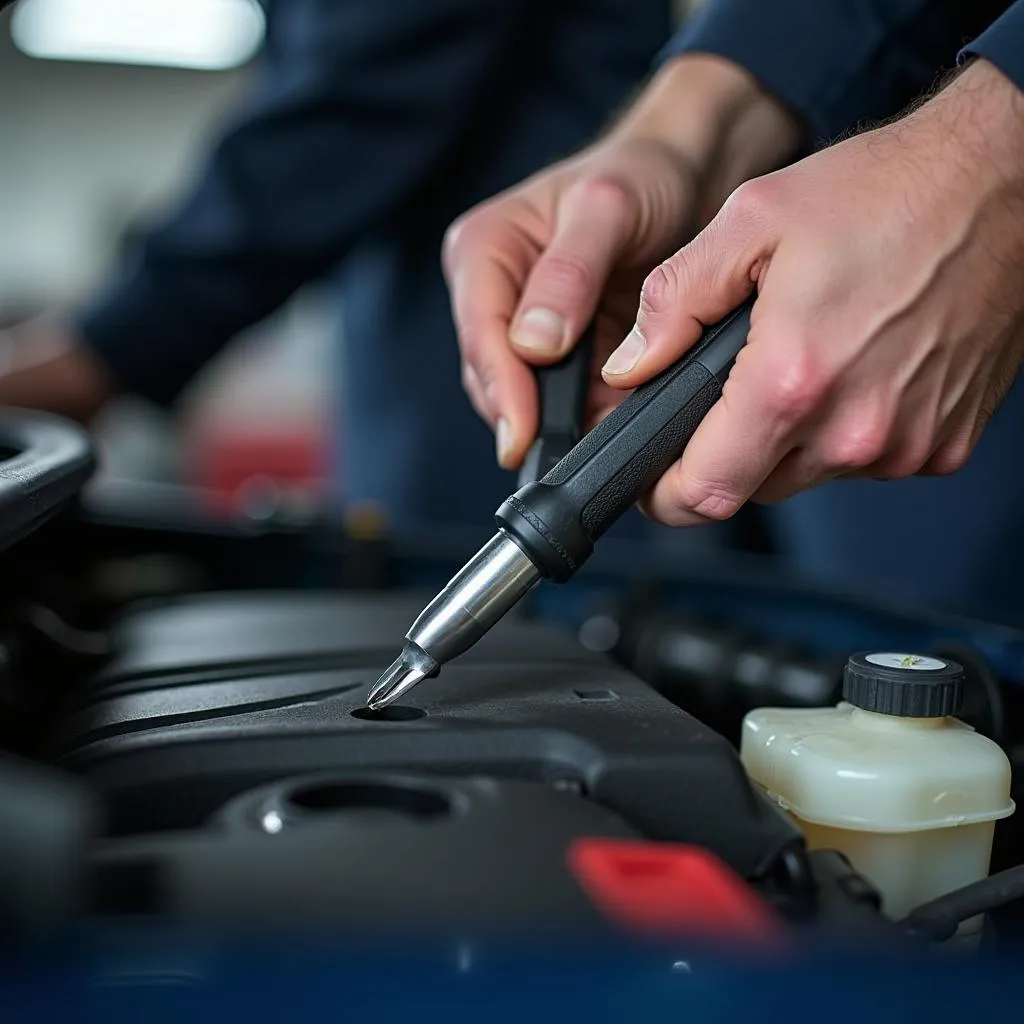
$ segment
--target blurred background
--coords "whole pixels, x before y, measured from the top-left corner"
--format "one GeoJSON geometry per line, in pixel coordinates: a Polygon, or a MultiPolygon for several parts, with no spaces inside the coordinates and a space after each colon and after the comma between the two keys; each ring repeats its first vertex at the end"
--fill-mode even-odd
{"type": "MultiPolygon", "coordinates": [[[[235,110],[259,57],[274,0],[25,0],[0,16],[0,221],[0,330],[42,313],[73,309],[100,288],[134,238],[186,193],[218,132],[235,110]]],[[[269,492],[304,505],[323,502],[326,478],[328,405],[344,392],[337,352],[341,328],[335,290],[311,284],[259,326],[244,332],[200,374],[170,413],[137,399],[119,399],[103,411],[96,426],[104,467],[97,486],[136,479],[199,485],[214,508],[232,510],[269,492]]],[[[677,20],[700,5],[698,0],[674,0],[677,20]]]]}
{"type": "MultiPolygon", "coordinates": [[[[354,608],[395,637],[423,603],[395,604],[397,627],[383,614],[406,586],[434,592],[493,529],[491,513],[514,479],[494,466],[493,439],[462,396],[438,255],[444,229],[459,212],[592,139],[642,80],[673,27],[702,6],[700,0],[524,0],[532,19],[500,21],[516,4],[425,0],[22,0],[0,18],[0,382],[20,366],[19,335],[44,350],[78,314],[141,249],[169,280],[143,317],[147,282],[118,304],[121,364],[139,379],[142,357],[157,365],[147,384],[168,406],[133,397],[107,401],[93,426],[102,462],[84,511],[7,558],[0,586],[0,748],[32,749],[49,731],[55,699],[93,685],[90,712],[71,718],[69,749],[108,738],[251,715],[257,737],[279,711],[283,736],[355,684],[309,696],[306,681],[376,658],[382,643],[354,617],[351,642],[339,627],[354,608]],[[196,593],[296,588],[342,591],[306,602],[289,593],[227,599],[225,617],[196,593]],[[171,348],[219,349],[178,396],[171,348]],[[221,347],[203,342],[203,300],[210,334],[258,309],[275,309],[221,347]],[[149,632],[143,598],[171,598],[168,632],[149,632]],[[237,146],[211,175],[203,167],[226,131],[237,146]],[[422,532],[396,530],[393,518],[415,504],[422,532]],[[36,322],[58,325],[52,334],[18,334],[36,322]],[[182,203],[177,232],[158,226],[182,203]],[[126,608],[143,625],[122,630],[126,608]],[[132,493],[147,514],[132,521],[132,493]],[[494,44],[490,21],[511,38],[494,44]],[[343,501],[343,529],[332,514],[343,501]]],[[[861,568],[864,595],[806,586],[749,508],[733,522],[697,531],[655,531],[649,522],[607,539],[573,588],[540,588],[526,613],[567,628],[585,648],[611,657],[735,744],[746,712],[759,707],[822,708],[838,701],[843,664],[853,649],[918,650],[966,664],[964,719],[1019,760],[1024,687],[1000,688],[1024,680],[1024,632],[909,610],[897,603],[914,582],[898,540],[861,568]]],[[[622,733],[631,759],[650,746],[652,732],[627,701],[622,733]]],[[[143,794],[128,831],[150,829],[149,808],[171,808],[162,828],[188,800],[143,794]]],[[[922,588],[953,590],[926,550],[922,588]]],[[[587,686],[570,700],[617,700],[614,691],[587,686]]],[[[175,765],[166,783],[187,790],[192,776],[175,765]]],[[[341,729],[363,716],[336,704],[341,729]]],[[[1000,841],[1019,849],[1019,830],[1000,841]]]]}
{"type": "MultiPolygon", "coordinates": [[[[124,17],[136,5],[115,0],[33,0],[0,17],[0,215],[0,327],[20,322],[40,313],[75,307],[101,284],[133,237],[184,193],[198,171],[199,162],[240,97],[263,42],[266,15],[258,0],[148,0],[143,17],[124,17]]],[[[199,483],[226,498],[247,480],[281,479],[304,497],[321,493],[326,363],[339,332],[337,306],[325,287],[311,286],[289,301],[284,309],[239,337],[204,370],[171,414],[134,398],[118,400],[97,423],[105,478],[199,483]]]]}

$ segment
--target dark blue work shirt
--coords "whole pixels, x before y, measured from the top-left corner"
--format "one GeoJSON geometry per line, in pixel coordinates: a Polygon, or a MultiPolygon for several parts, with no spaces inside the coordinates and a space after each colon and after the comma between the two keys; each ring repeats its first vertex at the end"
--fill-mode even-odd
{"type": "MultiPolygon", "coordinates": [[[[79,320],[80,330],[125,388],[167,403],[233,335],[273,311],[304,283],[332,274],[339,282],[346,339],[337,432],[345,446],[337,470],[348,496],[385,505],[396,519],[457,524],[486,522],[513,480],[495,467],[491,437],[460,392],[457,350],[438,256],[445,225],[466,209],[591,139],[644,75],[670,35],[670,0],[276,0],[270,17],[267,50],[245,109],[211,154],[188,201],[144,240],[136,259],[79,320]],[[457,471],[458,488],[445,485],[457,471]]],[[[1012,4],[975,0],[712,0],[709,7],[661,52],[712,51],[737,61],[804,116],[816,137],[827,140],[861,119],[889,116],[928,86],[965,46],[990,59],[1019,84],[1024,82],[1024,0],[1012,4]]]]}
{"type": "Polygon", "coordinates": [[[134,260],[80,318],[80,329],[123,387],[162,403],[172,402],[186,383],[233,335],[275,310],[302,285],[328,275],[338,280],[345,342],[339,348],[337,434],[343,446],[336,473],[350,497],[384,504],[396,519],[485,526],[515,479],[495,466],[493,436],[472,410],[461,389],[457,347],[439,258],[446,226],[466,209],[588,143],[647,73],[672,30],[671,0],[275,0],[270,10],[267,45],[246,103],[208,158],[187,201],[144,239],[134,260]]]}
{"type": "Polygon", "coordinates": [[[818,142],[831,140],[859,122],[891,117],[933,84],[942,70],[955,66],[959,52],[969,52],[990,60],[1024,90],[1024,0],[829,0],[711,0],[707,7],[673,39],[663,52],[664,58],[688,52],[706,52],[725,57],[745,67],[763,86],[801,115],[818,142]]]}

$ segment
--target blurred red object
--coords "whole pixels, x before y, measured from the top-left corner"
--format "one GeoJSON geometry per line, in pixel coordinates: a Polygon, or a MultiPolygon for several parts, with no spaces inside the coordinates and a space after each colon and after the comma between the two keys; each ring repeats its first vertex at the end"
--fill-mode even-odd
{"type": "Polygon", "coordinates": [[[653,937],[683,936],[777,948],[785,934],[783,924],[766,902],[737,875],[710,852],[690,845],[587,838],[576,840],[568,854],[569,867],[582,889],[610,920],[627,931],[653,937]]]}
{"type": "Polygon", "coordinates": [[[200,490],[209,511],[225,517],[268,518],[283,506],[319,504],[325,500],[328,453],[326,434],[311,428],[276,428],[272,431],[260,432],[247,425],[236,427],[220,424],[192,430],[186,444],[185,469],[189,484],[200,490]]]}

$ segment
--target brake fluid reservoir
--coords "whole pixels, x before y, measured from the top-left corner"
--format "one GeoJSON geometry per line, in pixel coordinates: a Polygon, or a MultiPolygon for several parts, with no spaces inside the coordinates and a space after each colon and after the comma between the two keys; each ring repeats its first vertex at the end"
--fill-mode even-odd
{"type": "MultiPolygon", "coordinates": [[[[891,653],[870,653],[851,656],[844,673],[843,700],[837,707],[808,710],[764,708],[753,711],[744,720],[740,757],[748,773],[802,828],[810,849],[837,849],[881,892],[886,914],[898,920],[919,905],[988,875],[995,821],[1013,814],[1009,761],[998,745],[956,719],[962,700],[964,672],[958,664],[941,658],[891,653]]],[[[961,936],[979,930],[981,918],[963,924],[961,936]]]]}

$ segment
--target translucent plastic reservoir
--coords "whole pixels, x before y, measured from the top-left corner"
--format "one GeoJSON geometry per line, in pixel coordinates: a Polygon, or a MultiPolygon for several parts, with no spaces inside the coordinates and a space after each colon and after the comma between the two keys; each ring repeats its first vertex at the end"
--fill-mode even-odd
{"type": "MultiPolygon", "coordinates": [[[[812,849],[837,849],[882,893],[884,912],[898,920],[919,905],[988,875],[995,822],[1013,813],[1008,759],[996,744],[953,717],[911,718],[878,713],[843,703],[836,707],[816,710],[760,709],[748,714],[743,727],[741,758],[750,777],[796,821],[812,849]]],[[[962,926],[961,936],[977,931],[983,922],[979,918],[962,926]]]]}

